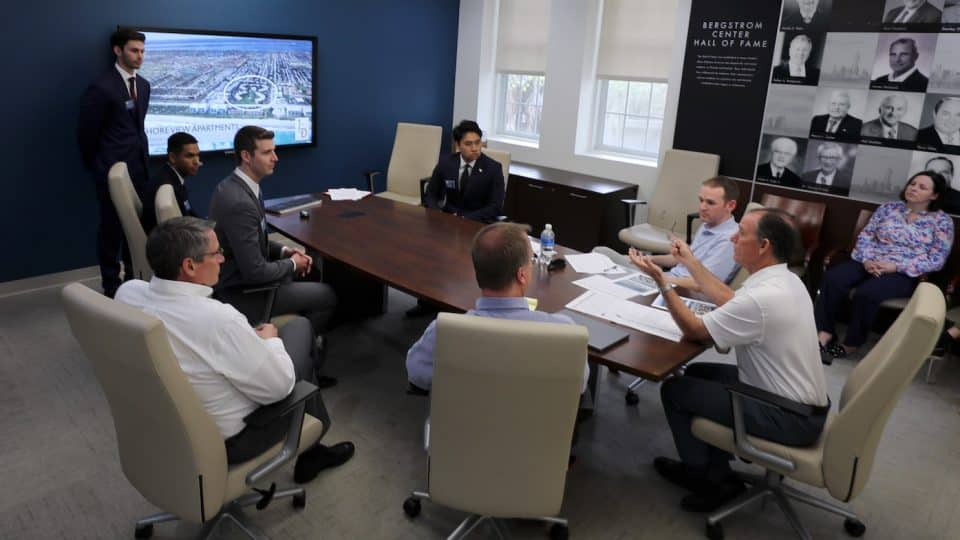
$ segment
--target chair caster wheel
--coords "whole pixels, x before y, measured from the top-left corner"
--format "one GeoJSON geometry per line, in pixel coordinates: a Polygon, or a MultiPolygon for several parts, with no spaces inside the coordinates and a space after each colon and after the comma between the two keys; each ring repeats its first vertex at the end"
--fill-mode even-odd
{"type": "Polygon", "coordinates": [[[861,537],[865,532],[866,527],[860,520],[848,518],[844,520],[844,527],[846,531],[850,536],[855,537],[861,537]]]}
{"type": "Polygon", "coordinates": [[[292,504],[293,508],[300,509],[305,508],[306,504],[306,494],[304,493],[302,494],[294,495],[292,498],[292,504]]]}
{"type": "Polygon", "coordinates": [[[568,527],[559,523],[554,523],[550,529],[549,536],[551,540],[567,540],[569,537],[569,531],[568,527]]]}
{"type": "Polygon", "coordinates": [[[712,524],[712,525],[708,522],[706,526],[706,535],[708,539],[713,540],[723,540],[724,536],[724,532],[721,523],[712,524]]]}
{"type": "Polygon", "coordinates": [[[625,402],[629,405],[636,405],[639,401],[639,397],[636,393],[632,391],[628,391],[625,396],[625,402]]]}
{"type": "Polygon", "coordinates": [[[135,539],[146,539],[151,537],[153,533],[153,523],[142,526],[136,526],[135,531],[135,539]]]}
{"type": "Polygon", "coordinates": [[[403,505],[403,509],[405,513],[408,517],[413,518],[417,517],[421,511],[421,503],[419,499],[414,497],[409,497],[404,501],[403,505]]]}

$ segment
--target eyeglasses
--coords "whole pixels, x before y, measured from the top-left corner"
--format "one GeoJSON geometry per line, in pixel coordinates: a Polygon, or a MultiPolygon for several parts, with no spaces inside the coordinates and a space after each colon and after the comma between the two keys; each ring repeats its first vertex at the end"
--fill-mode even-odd
{"type": "Polygon", "coordinates": [[[205,258],[209,256],[222,255],[224,254],[224,249],[221,247],[217,249],[217,250],[203,254],[204,259],[205,258]]]}

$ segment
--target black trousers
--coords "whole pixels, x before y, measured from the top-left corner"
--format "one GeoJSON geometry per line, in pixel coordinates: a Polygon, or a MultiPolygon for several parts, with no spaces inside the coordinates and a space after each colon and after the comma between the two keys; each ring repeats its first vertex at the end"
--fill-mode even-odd
{"type": "Polygon", "coordinates": [[[817,330],[836,335],[836,320],[844,301],[848,298],[850,289],[856,287],[854,295],[851,300],[851,312],[847,333],[842,344],[857,347],[863,345],[868,337],[880,305],[884,300],[911,296],[917,285],[917,279],[898,272],[886,274],[876,277],[866,272],[862,263],[852,260],[834,266],[828,270],[821,282],[820,292],[814,307],[817,330]]]}
{"type": "MultiPolygon", "coordinates": [[[[239,433],[225,440],[228,464],[242,463],[260,455],[271,447],[285,438],[289,427],[289,416],[284,416],[269,424],[259,428],[247,426],[239,433]]],[[[309,321],[302,317],[296,317],[279,328],[279,335],[293,363],[297,381],[304,380],[315,383],[315,348],[312,330],[309,321]]],[[[322,405],[319,396],[306,401],[306,413],[316,417],[321,415],[322,405]]]]}
{"type": "Polygon", "coordinates": [[[105,294],[112,297],[121,283],[120,275],[121,259],[127,271],[126,279],[132,279],[132,261],[119,218],[112,201],[110,197],[108,185],[105,179],[96,179],[95,184],[96,193],[99,209],[99,222],[97,230],[97,257],[101,276],[102,288],[105,294]]]}
{"type": "MultiPolygon", "coordinates": [[[[690,466],[705,468],[709,478],[720,479],[729,472],[729,461],[732,457],[729,453],[709,445],[694,436],[691,430],[692,419],[696,416],[703,417],[732,428],[734,422],[730,395],[724,385],[738,381],[738,368],[733,365],[710,363],[696,363],[689,366],[684,375],[668,379],[661,385],[661,398],[680,458],[690,466]]],[[[743,407],[747,433],[772,441],[793,446],[808,446],[815,443],[823,430],[826,414],[806,417],[749,400],[743,400],[743,407]]]]}

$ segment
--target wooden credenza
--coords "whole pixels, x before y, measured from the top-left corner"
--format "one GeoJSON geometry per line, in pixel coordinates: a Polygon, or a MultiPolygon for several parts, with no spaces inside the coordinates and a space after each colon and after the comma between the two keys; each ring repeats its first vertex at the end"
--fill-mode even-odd
{"type": "Polygon", "coordinates": [[[626,211],[621,199],[637,198],[637,185],[552,168],[513,162],[510,167],[504,210],[510,221],[530,224],[532,235],[538,236],[546,223],[552,223],[559,244],[581,251],[588,251],[599,245],[605,245],[621,252],[626,252],[626,246],[617,237],[618,232],[627,225],[626,211]]]}

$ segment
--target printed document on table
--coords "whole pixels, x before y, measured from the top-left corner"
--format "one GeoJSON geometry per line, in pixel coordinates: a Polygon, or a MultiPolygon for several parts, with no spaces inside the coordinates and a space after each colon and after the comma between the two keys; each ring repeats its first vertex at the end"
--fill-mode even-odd
{"type": "Polygon", "coordinates": [[[566,259],[574,271],[581,273],[600,274],[625,274],[624,268],[616,264],[608,256],[598,253],[583,253],[585,254],[567,255],[566,259]]]}
{"type": "Polygon", "coordinates": [[[565,307],[569,309],[600,318],[673,341],[678,343],[682,338],[682,333],[668,312],[649,307],[601,293],[589,291],[569,302],[565,307]]]}
{"type": "Polygon", "coordinates": [[[372,192],[357,189],[355,188],[330,188],[328,193],[332,201],[340,201],[345,200],[356,201],[361,199],[370,194],[372,192]]]}
{"type": "Polygon", "coordinates": [[[622,299],[628,299],[640,294],[638,291],[618,284],[614,281],[602,275],[593,275],[573,282],[573,284],[588,290],[604,293],[622,299]]]}

